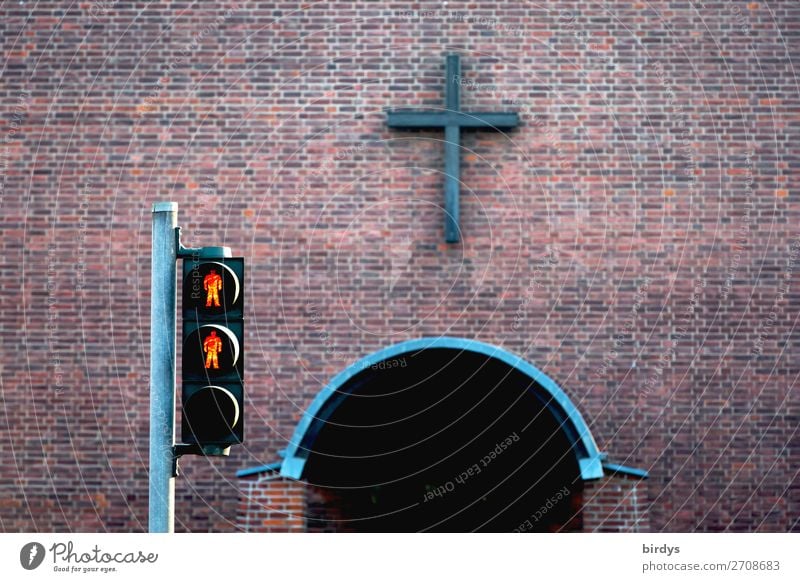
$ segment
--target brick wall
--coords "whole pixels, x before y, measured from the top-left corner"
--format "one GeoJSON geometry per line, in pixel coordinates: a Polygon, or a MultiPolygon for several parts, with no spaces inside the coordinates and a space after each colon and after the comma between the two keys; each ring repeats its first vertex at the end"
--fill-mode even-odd
{"type": "Polygon", "coordinates": [[[247,478],[242,481],[242,490],[237,513],[237,521],[241,530],[247,532],[306,532],[307,493],[305,483],[283,478],[273,472],[263,474],[247,478]]]}
{"type": "Polygon", "coordinates": [[[362,355],[405,339],[444,334],[477,339],[522,354],[560,384],[584,414],[599,445],[615,461],[649,470],[653,530],[789,530],[798,528],[798,375],[797,158],[800,104],[793,74],[800,6],[789,1],[684,3],[476,2],[406,2],[330,2],[311,5],[241,1],[155,7],[142,2],[4,3],[0,27],[4,59],[0,124],[2,202],[0,307],[0,432],[10,456],[0,466],[0,529],[142,531],[147,517],[149,210],[155,200],[177,200],[187,245],[224,244],[248,258],[247,443],[225,459],[183,459],[176,514],[178,530],[237,530],[238,469],[271,461],[288,440],[303,409],[329,378],[362,355]],[[462,245],[442,243],[441,133],[387,130],[385,107],[439,107],[443,98],[443,56],[451,50],[462,54],[462,104],[467,109],[519,111],[523,125],[509,135],[463,132],[462,245]]]}
{"type": "Polygon", "coordinates": [[[595,481],[585,483],[583,491],[583,508],[582,512],[584,532],[649,532],[647,481],[636,478],[614,475],[595,481]]]}

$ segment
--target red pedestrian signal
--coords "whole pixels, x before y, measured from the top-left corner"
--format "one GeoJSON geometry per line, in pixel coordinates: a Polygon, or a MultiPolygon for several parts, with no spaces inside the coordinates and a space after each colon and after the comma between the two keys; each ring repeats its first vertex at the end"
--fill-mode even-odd
{"type": "Polygon", "coordinates": [[[225,446],[243,442],[244,436],[243,404],[244,400],[244,385],[243,342],[244,338],[243,305],[244,262],[242,258],[201,259],[193,257],[185,257],[183,269],[182,441],[186,444],[225,446]]]}

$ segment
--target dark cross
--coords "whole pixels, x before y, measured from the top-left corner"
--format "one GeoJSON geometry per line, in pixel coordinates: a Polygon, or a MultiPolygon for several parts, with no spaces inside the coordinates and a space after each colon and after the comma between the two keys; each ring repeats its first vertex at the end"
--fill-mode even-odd
{"type": "Polygon", "coordinates": [[[510,129],[519,125],[518,113],[502,112],[461,112],[460,107],[460,57],[456,54],[451,54],[446,57],[446,93],[444,109],[439,111],[424,111],[414,110],[388,111],[387,125],[392,128],[411,128],[422,129],[445,128],[445,240],[449,243],[459,242],[459,196],[460,174],[460,128],[497,129],[510,129]]]}

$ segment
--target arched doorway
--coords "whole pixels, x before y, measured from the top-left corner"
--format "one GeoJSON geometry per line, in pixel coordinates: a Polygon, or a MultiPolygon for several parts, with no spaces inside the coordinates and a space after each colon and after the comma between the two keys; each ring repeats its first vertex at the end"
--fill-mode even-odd
{"type": "Polygon", "coordinates": [[[583,482],[603,476],[602,457],[579,411],[552,380],[525,360],[495,346],[456,337],[407,341],[367,356],[335,377],[314,400],[299,423],[280,468],[281,475],[305,481],[311,485],[306,519],[308,531],[549,531],[576,530],[583,482]]]}

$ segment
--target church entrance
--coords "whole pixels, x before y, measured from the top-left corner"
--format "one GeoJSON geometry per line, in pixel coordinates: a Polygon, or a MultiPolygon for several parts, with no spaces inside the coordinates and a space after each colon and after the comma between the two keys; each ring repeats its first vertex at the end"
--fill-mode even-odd
{"type": "Polygon", "coordinates": [[[581,530],[580,511],[584,479],[602,477],[601,457],[579,412],[555,383],[527,362],[491,345],[453,338],[411,341],[371,355],[336,377],[315,400],[300,423],[282,465],[280,474],[305,481],[309,486],[306,520],[308,531],[410,532],[427,531],[461,532],[564,531],[581,530]]]}

